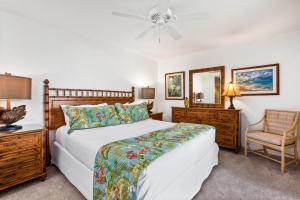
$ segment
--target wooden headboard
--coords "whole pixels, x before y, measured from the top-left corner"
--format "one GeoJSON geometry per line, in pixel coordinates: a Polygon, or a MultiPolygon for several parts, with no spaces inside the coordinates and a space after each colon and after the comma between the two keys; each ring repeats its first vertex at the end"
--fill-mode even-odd
{"type": "Polygon", "coordinates": [[[55,88],[49,88],[49,80],[45,79],[44,82],[44,119],[45,127],[47,131],[47,153],[47,163],[50,164],[49,141],[49,131],[54,130],[60,127],[65,125],[64,115],[60,105],[78,105],[89,104],[93,105],[97,104],[106,103],[110,105],[112,104],[119,103],[133,102],[135,98],[135,90],[133,86],[131,91],[119,91],[105,90],[83,89],[77,89],[55,88]]]}

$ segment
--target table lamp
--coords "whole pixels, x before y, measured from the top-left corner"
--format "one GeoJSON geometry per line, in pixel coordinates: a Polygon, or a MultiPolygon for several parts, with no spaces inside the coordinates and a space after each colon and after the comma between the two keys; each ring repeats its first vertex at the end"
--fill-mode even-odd
{"type": "Polygon", "coordinates": [[[148,111],[148,113],[152,113],[151,111],[153,107],[153,102],[155,101],[150,102],[150,100],[154,100],[155,98],[155,88],[150,88],[149,86],[146,88],[141,88],[141,99],[147,99],[148,101],[147,107],[148,111]]]}
{"type": "Polygon", "coordinates": [[[31,78],[21,77],[17,76],[13,76],[8,73],[3,74],[0,74],[0,99],[5,99],[6,101],[6,109],[2,109],[2,111],[0,111],[0,121],[6,125],[0,127],[0,131],[12,131],[17,130],[22,128],[22,126],[15,125],[11,125],[19,120],[23,119],[26,113],[26,109],[25,105],[20,106],[12,109],[11,108],[10,100],[13,99],[17,100],[22,99],[31,99],[31,88],[32,82],[31,78]]]}
{"type": "Polygon", "coordinates": [[[200,101],[201,103],[203,98],[204,100],[204,93],[202,92],[198,92],[200,93],[196,93],[196,99],[200,101]]]}
{"type": "Polygon", "coordinates": [[[236,83],[230,82],[228,85],[227,84],[223,93],[222,96],[226,96],[230,98],[230,107],[229,105],[228,109],[235,109],[233,102],[233,98],[236,97],[241,96],[240,93],[239,87],[236,83]]]}

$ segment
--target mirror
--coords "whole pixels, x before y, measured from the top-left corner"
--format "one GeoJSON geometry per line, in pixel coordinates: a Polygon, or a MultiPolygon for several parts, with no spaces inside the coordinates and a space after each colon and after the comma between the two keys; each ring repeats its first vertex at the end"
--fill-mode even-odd
{"type": "Polygon", "coordinates": [[[221,102],[221,72],[219,71],[209,71],[211,72],[195,73],[193,75],[193,103],[201,103],[216,104],[220,104],[221,102]]]}
{"type": "Polygon", "coordinates": [[[224,97],[222,97],[222,92],[224,84],[224,67],[222,66],[223,67],[218,67],[208,68],[193,70],[190,71],[190,102],[191,106],[214,107],[224,107],[224,97]]]}

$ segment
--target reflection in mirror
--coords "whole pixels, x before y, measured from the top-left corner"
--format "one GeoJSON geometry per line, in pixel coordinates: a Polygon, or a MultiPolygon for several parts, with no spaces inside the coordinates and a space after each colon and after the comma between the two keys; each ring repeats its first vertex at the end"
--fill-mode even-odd
{"type": "Polygon", "coordinates": [[[221,72],[222,71],[218,70],[216,71],[212,71],[197,73],[193,73],[193,103],[217,104],[221,104],[221,72]]]}

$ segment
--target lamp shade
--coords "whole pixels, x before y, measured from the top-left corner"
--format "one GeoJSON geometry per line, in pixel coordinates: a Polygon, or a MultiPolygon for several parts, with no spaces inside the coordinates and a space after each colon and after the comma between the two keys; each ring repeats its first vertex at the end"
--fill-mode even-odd
{"type": "Polygon", "coordinates": [[[4,74],[0,74],[0,99],[31,99],[31,91],[32,79],[30,78],[15,76],[8,74],[2,75],[4,74]]]}
{"type": "Polygon", "coordinates": [[[241,96],[240,93],[239,86],[235,83],[230,82],[228,85],[226,85],[225,89],[222,95],[224,96],[231,97],[241,96]]]}
{"type": "Polygon", "coordinates": [[[141,88],[141,99],[155,99],[155,88],[152,88],[149,87],[145,88],[141,88]]]}

